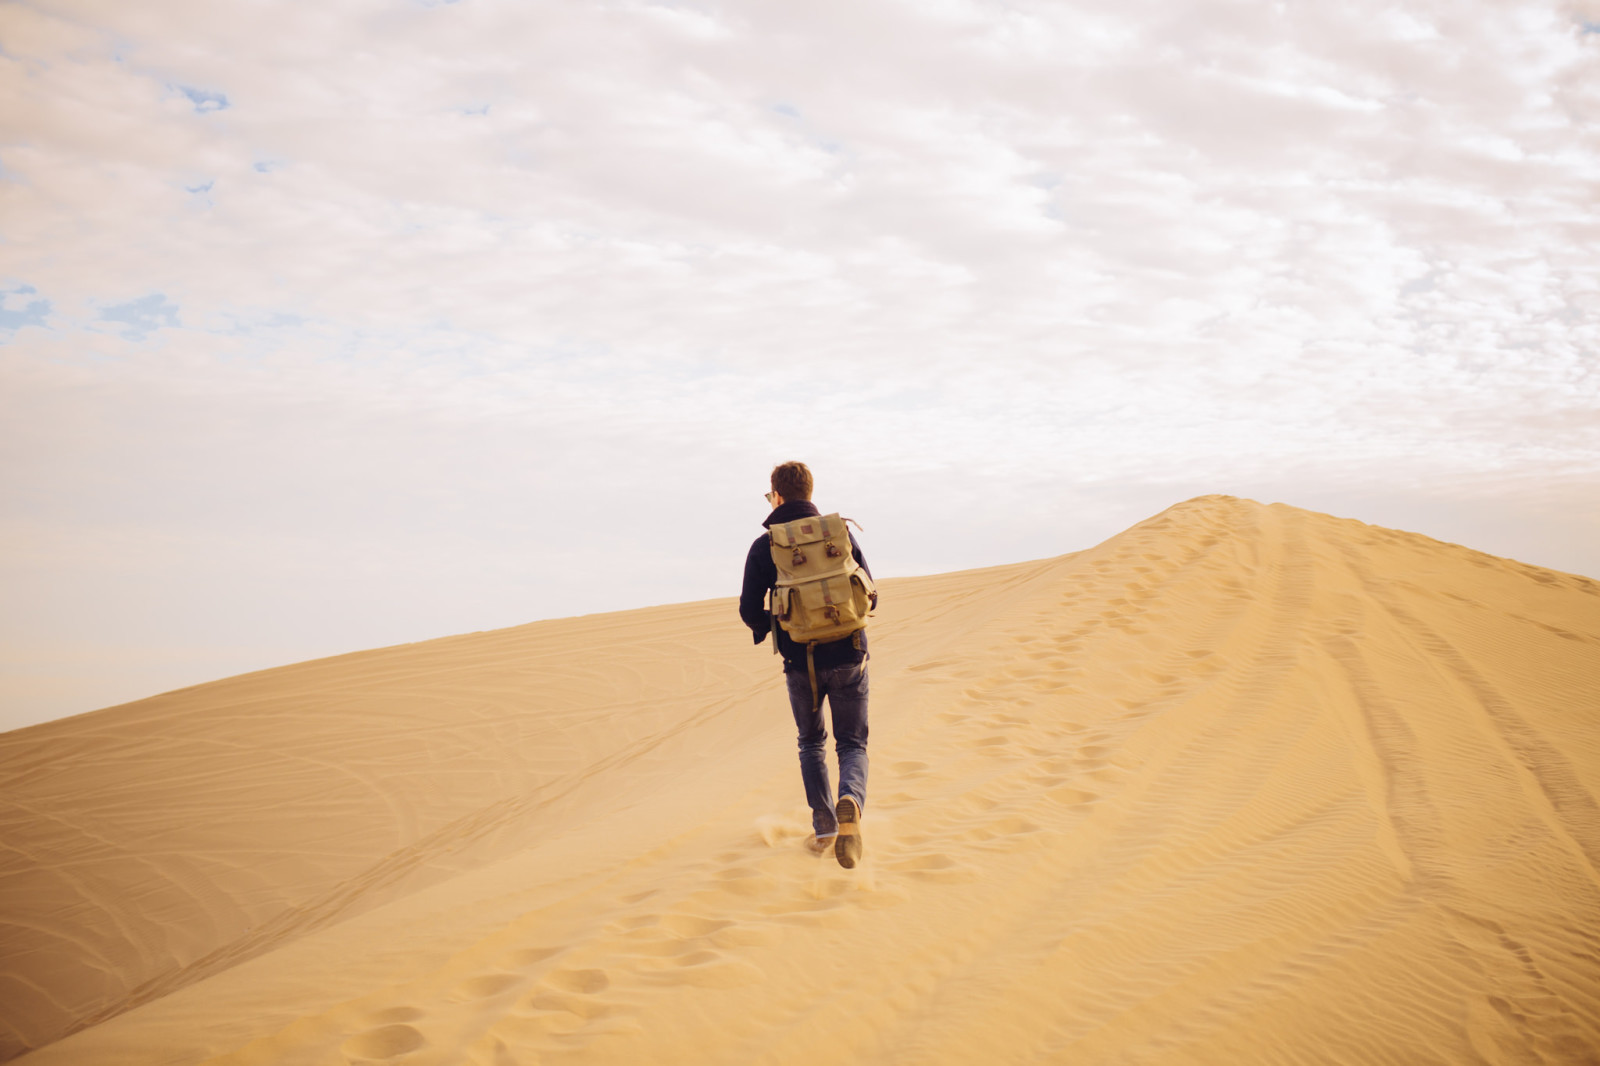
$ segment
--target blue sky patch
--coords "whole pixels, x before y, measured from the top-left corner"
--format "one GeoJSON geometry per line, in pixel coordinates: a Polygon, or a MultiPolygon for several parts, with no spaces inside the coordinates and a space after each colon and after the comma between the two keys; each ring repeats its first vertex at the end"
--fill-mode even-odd
{"type": "Polygon", "coordinates": [[[100,313],[101,320],[122,325],[124,336],[131,340],[143,341],[151,331],[163,328],[175,328],[179,326],[178,306],[170,301],[161,293],[154,293],[126,303],[102,309],[100,313]]]}
{"type": "Polygon", "coordinates": [[[31,285],[21,285],[14,288],[0,289],[0,333],[11,333],[30,325],[44,327],[52,306],[49,300],[35,297],[38,291],[31,285]]]}
{"type": "Polygon", "coordinates": [[[213,92],[189,86],[181,86],[177,87],[182,94],[190,100],[196,113],[208,113],[227,109],[230,104],[225,94],[218,92],[213,92]]]}

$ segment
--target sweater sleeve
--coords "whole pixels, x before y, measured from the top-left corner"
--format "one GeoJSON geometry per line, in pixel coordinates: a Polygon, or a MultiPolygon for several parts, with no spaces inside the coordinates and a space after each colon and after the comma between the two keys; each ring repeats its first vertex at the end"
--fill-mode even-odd
{"type": "Polygon", "coordinates": [[[765,640],[770,631],[771,620],[765,605],[766,592],[776,583],[776,570],[767,547],[767,538],[763,536],[756,539],[747,555],[739,604],[740,619],[752,630],[753,643],[758,644],[765,640]]]}

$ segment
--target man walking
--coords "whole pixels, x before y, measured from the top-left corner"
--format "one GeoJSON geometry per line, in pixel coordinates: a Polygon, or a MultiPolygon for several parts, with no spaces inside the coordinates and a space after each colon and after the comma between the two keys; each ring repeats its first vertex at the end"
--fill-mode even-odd
{"type": "Polygon", "coordinates": [[[862,853],[861,822],[867,781],[868,697],[866,614],[876,605],[877,593],[859,545],[836,515],[822,516],[811,500],[814,478],[803,462],[785,462],[772,469],[767,499],[773,510],[762,523],[770,532],[755,539],[746,558],[739,612],[758,645],[771,633],[784,662],[784,675],[797,728],[801,776],[813,819],[812,851],[821,856],[832,846],[840,866],[853,869],[862,853]],[[839,768],[839,798],[834,802],[826,756],[827,729],[820,708],[825,699],[830,708],[839,768]],[[848,538],[849,558],[840,549],[848,538]]]}

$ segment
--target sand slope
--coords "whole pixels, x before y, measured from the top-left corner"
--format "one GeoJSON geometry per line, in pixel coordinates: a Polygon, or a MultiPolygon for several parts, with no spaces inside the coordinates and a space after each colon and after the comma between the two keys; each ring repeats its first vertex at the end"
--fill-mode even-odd
{"type": "Polygon", "coordinates": [[[26,1063],[605,1063],[1600,1062],[1600,584],[1421,538],[1280,506],[1209,496],[1180,505],[1085,553],[989,570],[888,582],[874,633],[872,774],[864,865],[853,873],[807,855],[791,726],[771,655],[752,648],[726,600],[526,626],[285,667],[0,736],[0,1046],[26,1063]]]}

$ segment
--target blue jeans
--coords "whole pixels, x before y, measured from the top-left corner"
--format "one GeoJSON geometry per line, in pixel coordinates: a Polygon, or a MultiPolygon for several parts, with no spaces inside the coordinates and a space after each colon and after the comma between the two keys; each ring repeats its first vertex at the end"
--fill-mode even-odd
{"type": "Polygon", "coordinates": [[[807,802],[812,811],[814,831],[820,836],[837,833],[837,823],[826,755],[827,730],[821,709],[824,698],[831,712],[839,770],[840,795],[852,795],[864,811],[868,767],[868,685],[866,661],[816,671],[818,694],[815,714],[808,672],[802,669],[784,674],[798,733],[799,758],[807,802]]]}

